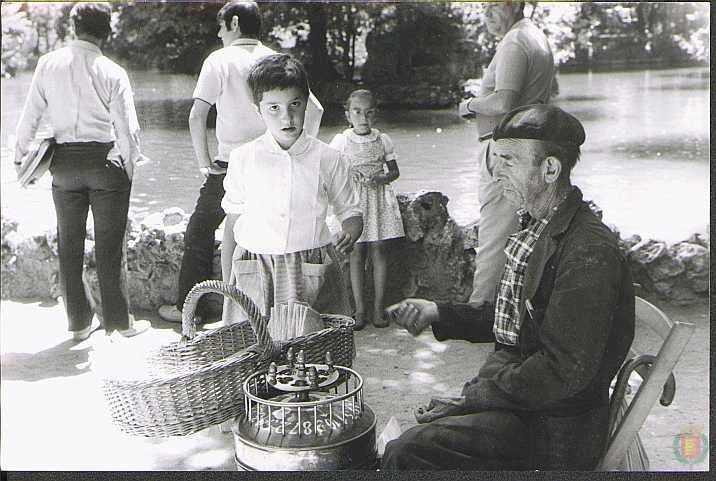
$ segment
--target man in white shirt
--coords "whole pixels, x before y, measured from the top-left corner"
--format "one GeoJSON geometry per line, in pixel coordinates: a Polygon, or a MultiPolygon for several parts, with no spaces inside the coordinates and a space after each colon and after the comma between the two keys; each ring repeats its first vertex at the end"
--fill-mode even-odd
{"type": "MultiPolygon", "coordinates": [[[[223,182],[231,151],[261,135],[267,129],[254,106],[246,78],[249,70],[260,58],[276,53],[256,39],[260,34],[261,16],[256,2],[246,1],[233,1],[224,5],[217,15],[219,27],[218,37],[222,40],[224,47],[210,54],[204,62],[193,95],[194,101],[189,118],[190,131],[199,169],[205,179],[200,191],[196,206],[187,226],[185,234],[185,247],[179,278],[176,304],[161,306],[158,312],[162,318],[171,322],[181,322],[181,311],[187,294],[195,284],[211,278],[214,254],[215,231],[225,218],[225,213],[221,206],[224,191],[223,182]],[[208,146],[206,121],[212,104],[217,108],[216,131],[218,150],[216,160],[212,160],[208,146]]],[[[320,125],[323,109],[317,99],[311,94],[306,116],[306,126],[309,133],[316,136],[320,125]]],[[[204,314],[205,305],[200,301],[197,311],[200,317],[204,314]]],[[[224,279],[228,279],[229,272],[224,272],[224,279]]]]}
{"type": "Polygon", "coordinates": [[[15,162],[19,166],[28,152],[43,114],[47,113],[57,144],[50,170],[53,176],[52,192],[57,216],[60,282],[70,330],[75,340],[80,341],[89,337],[93,313],[82,280],[87,215],[90,206],[94,217],[95,249],[104,327],[108,334],[117,329],[125,337],[136,335],[150,327],[147,321],[134,321],[130,314],[122,264],[131,185],[135,165],[141,158],[138,135],[139,130],[130,83],[125,70],[102,54],[100,47],[110,34],[111,7],[107,4],[77,3],[70,12],[76,38],[67,46],[42,56],[39,60],[18,126],[15,162]]]}
{"type": "Polygon", "coordinates": [[[504,114],[519,106],[549,102],[554,74],[554,62],[551,49],[544,33],[529,19],[523,17],[524,1],[493,2],[486,6],[485,23],[489,34],[501,39],[497,46],[496,52],[481,80],[479,96],[461,102],[459,112],[463,117],[476,117],[480,147],[479,161],[480,165],[479,200],[481,205],[478,246],[475,262],[476,269],[470,301],[476,303],[493,302],[497,285],[505,263],[504,249],[509,235],[519,230],[513,207],[502,194],[502,187],[493,178],[493,163],[489,153],[490,140],[494,129],[504,114]]]}

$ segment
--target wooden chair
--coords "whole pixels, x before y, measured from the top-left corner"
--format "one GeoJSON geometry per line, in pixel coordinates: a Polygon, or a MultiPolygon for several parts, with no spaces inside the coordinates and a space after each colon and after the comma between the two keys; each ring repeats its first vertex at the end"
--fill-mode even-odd
{"type": "Polygon", "coordinates": [[[657,307],[637,296],[635,302],[636,326],[643,325],[655,331],[664,341],[656,356],[637,352],[633,343],[628,360],[620,368],[610,401],[610,439],[604,454],[597,468],[602,471],[619,470],[648,470],[648,460],[637,435],[661,391],[660,404],[667,407],[674,398],[676,385],[672,370],[680,357],[694,330],[694,324],[681,322],[673,322],[657,307]],[[629,404],[625,397],[629,378],[633,372],[637,372],[643,380],[629,404]]]}

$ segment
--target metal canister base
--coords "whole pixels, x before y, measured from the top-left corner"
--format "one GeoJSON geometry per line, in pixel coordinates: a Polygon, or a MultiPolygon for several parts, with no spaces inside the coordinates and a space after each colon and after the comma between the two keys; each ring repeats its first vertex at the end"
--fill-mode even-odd
{"type": "Polygon", "coordinates": [[[298,448],[267,446],[254,442],[249,434],[242,432],[240,425],[233,430],[235,445],[235,461],[239,470],[248,471],[327,471],[352,469],[359,470],[364,469],[369,470],[375,468],[377,458],[375,428],[376,423],[374,413],[365,405],[361,418],[350,431],[345,433],[333,442],[322,445],[298,448]]]}

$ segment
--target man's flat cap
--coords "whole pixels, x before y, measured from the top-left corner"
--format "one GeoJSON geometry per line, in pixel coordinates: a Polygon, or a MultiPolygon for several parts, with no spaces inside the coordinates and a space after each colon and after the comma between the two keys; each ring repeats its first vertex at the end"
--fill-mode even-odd
{"type": "Polygon", "coordinates": [[[545,141],[551,141],[562,144],[571,144],[579,146],[585,141],[585,131],[580,121],[570,114],[555,106],[543,104],[533,104],[519,107],[507,113],[500,122],[493,133],[493,139],[497,140],[506,138],[519,139],[531,139],[545,141]]]}

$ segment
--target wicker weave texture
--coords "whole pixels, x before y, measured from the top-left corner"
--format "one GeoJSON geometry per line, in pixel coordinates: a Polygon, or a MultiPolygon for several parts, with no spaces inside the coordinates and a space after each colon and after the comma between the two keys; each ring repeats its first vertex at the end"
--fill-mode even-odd
{"type": "Polygon", "coordinates": [[[141,379],[129,379],[122,377],[104,377],[100,382],[115,424],[123,431],[130,434],[149,437],[160,437],[190,434],[230,419],[243,412],[243,381],[255,371],[266,369],[271,361],[282,361],[291,346],[295,351],[304,350],[306,362],[323,362],[327,350],[331,352],[335,364],[350,367],[354,356],[353,319],[341,315],[321,314],[325,329],[278,344],[271,340],[266,327],[267,319],[261,315],[251,300],[234,287],[218,281],[208,281],[195,285],[185,303],[182,341],[165,345],[158,349],[144,353],[143,362],[146,368],[141,379]],[[239,303],[247,312],[249,321],[222,327],[195,335],[194,310],[200,296],[209,292],[220,293],[239,303]]]}

